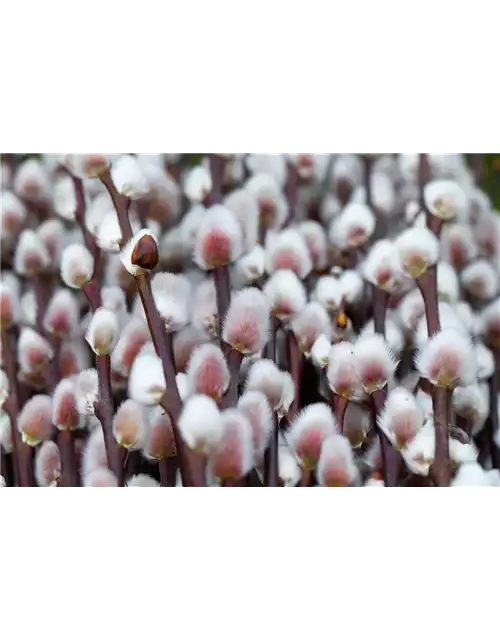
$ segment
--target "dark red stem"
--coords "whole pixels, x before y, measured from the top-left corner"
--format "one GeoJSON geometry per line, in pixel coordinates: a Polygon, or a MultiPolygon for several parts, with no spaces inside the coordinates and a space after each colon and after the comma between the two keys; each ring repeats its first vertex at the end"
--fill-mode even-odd
{"type": "MultiPolygon", "coordinates": [[[[184,445],[177,424],[181,409],[181,401],[177,385],[172,342],[173,338],[167,331],[154,302],[149,275],[145,274],[135,277],[136,286],[145,312],[147,322],[156,352],[162,363],[166,384],[171,393],[169,407],[172,412],[171,417],[176,447],[180,462],[180,470],[183,486],[206,486],[200,466],[184,445]]],[[[130,203],[129,199],[117,192],[112,181],[109,170],[100,176],[103,183],[111,197],[118,217],[123,242],[127,243],[133,236],[132,229],[128,213],[130,203]]]]}
{"type": "Polygon", "coordinates": [[[375,415],[374,422],[380,441],[383,469],[384,481],[386,487],[396,487],[398,482],[400,464],[401,460],[401,456],[393,447],[390,441],[382,430],[377,427],[376,416],[380,414],[383,410],[387,396],[387,387],[382,390],[378,390],[372,393],[371,397],[375,411],[375,415]]]}
{"type": "Polygon", "coordinates": [[[433,474],[437,484],[440,487],[447,487],[450,483],[451,475],[449,445],[449,422],[450,390],[444,387],[440,387],[434,386],[432,394],[433,409],[435,430],[435,462],[433,466],[433,474]]]}
{"type": "Polygon", "coordinates": [[[3,364],[9,383],[9,395],[3,407],[10,420],[12,432],[14,467],[20,487],[30,487],[34,486],[34,480],[32,466],[32,452],[30,447],[22,441],[18,428],[19,404],[19,399],[17,373],[17,365],[12,343],[11,329],[1,329],[2,358],[3,364]]]}
{"type": "Polygon", "coordinates": [[[286,335],[289,370],[294,382],[294,398],[289,413],[289,419],[293,419],[297,415],[300,404],[300,384],[303,362],[303,355],[300,349],[293,331],[287,331],[286,335]]]}
{"type": "MultiPolygon", "coordinates": [[[[278,459],[279,439],[279,419],[276,412],[274,415],[274,425],[269,445],[264,457],[264,482],[265,486],[274,487],[278,487],[279,473],[279,463],[278,459]]],[[[266,356],[276,363],[277,356],[276,349],[276,338],[279,327],[279,321],[273,315],[271,325],[271,329],[269,342],[266,346],[266,356]]]]}

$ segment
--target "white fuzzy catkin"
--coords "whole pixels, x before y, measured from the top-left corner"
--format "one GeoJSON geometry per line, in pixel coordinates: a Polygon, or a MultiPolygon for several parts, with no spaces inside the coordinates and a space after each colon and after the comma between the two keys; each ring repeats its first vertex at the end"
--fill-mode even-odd
{"type": "Polygon", "coordinates": [[[185,403],[179,419],[179,429],[182,437],[187,446],[196,452],[205,455],[209,455],[215,450],[219,443],[223,433],[223,426],[221,414],[214,400],[204,395],[192,395],[185,403]]]}
{"type": "Polygon", "coordinates": [[[51,265],[50,255],[38,234],[33,229],[24,229],[21,234],[14,255],[14,269],[20,275],[27,277],[33,277],[51,265]]]}
{"type": "Polygon", "coordinates": [[[266,396],[261,391],[249,391],[245,392],[240,398],[236,407],[248,418],[252,428],[253,444],[255,457],[257,461],[261,460],[267,448],[274,426],[274,420],[272,411],[266,396]]]}
{"type": "Polygon", "coordinates": [[[147,178],[138,159],[129,154],[125,154],[118,157],[113,163],[111,170],[111,177],[117,191],[121,194],[133,200],[139,199],[147,195],[150,190],[150,186],[147,178]]]}
{"type": "Polygon", "coordinates": [[[29,327],[25,327],[21,329],[18,344],[18,358],[21,371],[28,373],[36,373],[43,370],[48,363],[54,356],[54,351],[49,342],[35,331],[29,327]]]}
{"type": "Polygon", "coordinates": [[[354,346],[350,342],[342,341],[332,346],[328,359],[327,378],[328,383],[332,391],[343,398],[352,400],[361,399],[365,394],[361,381],[360,372],[358,362],[354,352],[354,346]]]}
{"type": "Polygon", "coordinates": [[[311,271],[313,266],[311,256],[305,240],[298,230],[293,228],[287,228],[278,232],[269,232],[266,237],[265,252],[267,273],[271,274],[280,269],[290,269],[297,275],[300,280],[304,280],[308,276],[311,271]]]}
{"type": "Polygon", "coordinates": [[[354,356],[356,360],[362,385],[367,393],[372,393],[385,387],[392,379],[397,366],[397,362],[383,337],[378,334],[360,336],[354,345],[354,356]]]}
{"type": "Polygon", "coordinates": [[[97,177],[107,169],[111,158],[109,154],[64,154],[60,157],[60,161],[74,176],[82,178],[97,177]]]}
{"type": "Polygon", "coordinates": [[[315,341],[311,350],[311,358],[315,366],[321,369],[325,369],[328,365],[330,352],[331,350],[331,345],[330,341],[326,335],[321,334],[315,341]]]}
{"type": "Polygon", "coordinates": [[[157,488],[161,486],[155,479],[150,476],[146,474],[138,474],[133,476],[127,481],[126,486],[129,487],[157,488]]]}
{"type": "Polygon", "coordinates": [[[229,308],[224,321],[222,339],[244,355],[256,354],[262,350],[267,342],[269,336],[270,322],[270,305],[265,295],[255,287],[249,287],[241,290],[232,296],[229,308]]]}
{"type": "Polygon", "coordinates": [[[274,362],[266,358],[262,358],[254,363],[251,367],[246,380],[246,391],[259,391],[265,394],[273,411],[286,413],[293,400],[294,391],[293,380],[290,389],[290,374],[279,369],[274,362]]]}
{"type": "Polygon", "coordinates": [[[312,220],[305,220],[298,224],[297,229],[304,239],[310,254],[314,271],[323,271],[328,265],[328,245],[327,236],[324,228],[319,222],[312,220]]]}
{"type": "Polygon", "coordinates": [[[395,240],[396,247],[399,253],[399,258],[404,272],[413,278],[417,278],[423,274],[426,270],[437,262],[439,255],[439,243],[436,237],[430,230],[425,227],[413,227],[402,232],[395,240]]]}
{"type": "Polygon", "coordinates": [[[489,301],[497,295],[499,288],[499,278],[498,273],[491,263],[484,259],[480,259],[465,266],[460,275],[461,282],[464,289],[470,296],[475,298],[480,301],[485,302],[489,301]]]}
{"type": "Polygon", "coordinates": [[[418,351],[415,362],[417,369],[421,375],[435,385],[448,387],[460,383],[464,385],[470,384],[475,380],[476,372],[473,347],[469,338],[464,332],[458,331],[452,327],[444,329],[430,338],[418,351]]]}
{"type": "Polygon", "coordinates": [[[255,245],[252,249],[237,260],[235,266],[235,272],[237,280],[243,285],[247,285],[252,283],[261,278],[265,272],[265,251],[261,245],[255,245]]]}
{"type": "Polygon", "coordinates": [[[281,269],[273,273],[264,285],[263,291],[270,303],[272,314],[283,321],[287,321],[292,317],[301,312],[305,307],[307,300],[306,290],[303,284],[295,273],[289,269],[281,269]]]}
{"type": "Polygon", "coordinates": [[[442,261],[437,263],[437,291],[439,300],[448,302],[452,304],[458,302],[460,294],[460,285],[458,276],[456,270],[447,262],[442,261]]]}
{"type": "Polygon", "coordinates": [[[148,406],[158,404],[166,390],[166,384],[161,360],[156,354],[142,352],[136,357],[131,368],[128,383],[128,391],[129,397],[141,404],[148,406]]]}
{"type": "Polygon", "coordinates": [[[476,486],[491,487],[492,485],[487,473],[477,462],[466,462],[460,466],[456,474],[451,483],[451,487],[476,486]]]}
{"type": "Polygon", "coordinates": [[[463,221],[466,217],[468,204],[466,195],[462,188],[455,182],[450,180],[435,180],[426,184],[424,190],[424,197],[425,203],[431,213],[442,220],[451,220],[457,218],[463,221]]]}
{"type": "Polygon", "coordinates": [[[362,270],[364,278],[370,283],[387,292],[394,295],[398,294],[408,286],[408,275],[404,273],[400,258],[399,252],[393,241],[384,239],[376,242],[369,251],[367,257],[362,265],[362,270]]]}
{"type": "Polygon", "coordinates": [[[144,445],[147,435],[147,424],[143,406],[132,399],[128,398],[119,407],[113,419],[113,435],[119,445],[129,450],[136,450],[140,448],[144,445]]]}
{"type": "Polygon", "coordinates": [[[95,414],[95,405],[98,401],[99,397],[98,388],[98,374],[96,369],[88,369],[81,372],[76,379],[76,391],[77,409],[80,414],[95,414]]]}
{"type": "Polygon", "coordinates": [[[109,355],[113,350],[119,336],[119,325],[117,317],[115,313],[103,307],[99,307],[93,314],[86,335],[86,340],[93,351],[97,355],[109,355]]]}
{"type": "Polygon", "coordinates": [[[328,437],[323,442],[316,472],[319,485],[329,487],[354,486],[359,483],[359,472],[355,463],[351,447],[349,441],[342,435],[335,434],[328,437]]]}
{"type": "Polygon", "coordinates": [[[411,472],[420,475],[427,476],[431,465],[434,461],[435,453],[435,431],[434,424],[429,420],[423,427],[401,452],[403,458],[406,465],[411,472]]]}
{"type": "Polygon", "coordinates": [[[389,392],[384,408],[378,419],[379,426],[396,446],[399,449],[403,449],[417,434],[423,426],[424,415],[421,409],[412,393],[403,387],[397,387],[389,392]]]}
{"type": "Polygon", "coordinates": [[[332,275],[320,277],[316,283],[315,289],[312,294],[312,297],[319,302],[331,313],[337,312],[343,304],[344,292],[340,279],[332,275]]]}
{"type": "Polygon", "coordinates": [[[69,221],[73,221],[75,218],[75,214],[77,207],[77,203],[74,184],[70,175],[61,175],[55,181],[53,187],[53,204],[55,213],[62,218],[69,221]]]}
{"type": "Polygon", "coordinates": [[[327,311],[323,305],[316,301],[312,301],[307,304],[301,312],[296,315],[291,319],[290,326],[297,340],[298,346],[304,354],[309,355],[313,345],[320,335],[324,335],[330,339],[332,335],[332,326],[330,318],[327,311]]]}
{"type": "Polygon", "coordinates": [[[230,374],[225,357],[221,349],[216,345],[209,343],[196,347],[192,353],[186,373],[189,392],[190,395],[199,394],[204,394],[212,398],[217,401],[219,401],[228,388],[230,380],[230,374]]]}
{"type": "Polygon", "coordinates": [[[201,269],[208,270],[227,265],[237,260],[243,254],[243,232],[241,226],[232,211],[223,205],[218,204],[210,207],[200,219],[194,245],[194,260],[201,269]]]}
{"type": "Polygon", "coordinates": [[[61,278],[67,287],[78,289],[91,280],[94,267],[94,261],[91,253],[82,244],[71,244],[64,249],[61,256],[60,267],[61,278]]]}
{"type": "Polygon", "coordinates": [[[329,436],[337,433],[339,429],[330,407],[324,403],[319,402],[309,405],[301,411],[292,424],[290,429],[287,434],[287,440],[304,468],[311,470],[315,468],[320,456],[322,443],[329,436]]]}
{"type": "Polygon", "coordinates": [[[273,178],[279,186],[283,186],[285,182],[287,170],[285,154],[248,154],[245,160],[245,163],[250,172],[254,175],[267,174],[273,178]]]}
{"type": "Polygon", "coordinates": [[[374,215],[370,208],[365,204],[353,202],[347,205],[338,217],[333,220],[329,232],[330,242],[341,249],[351,249],[360,247],[366,243],[374,233],[376,220],[374,215]]]}
{"type": "Polygon", "coordinates": [[[298,485],[300,481],[302,472],[296,457],[288,445],[283,444],[278,447],[278,460],[279,476],[285,487],[294,487],[298,485]]]}
{"type": "Polygon", "coordinates": [[[205,165],[200,165],[189,170],[184,180],[184,192],[186,196],[191,203],[198,203],[203,201],[210,192],[212,188],[212,181],[210,171],[205,165]]]}

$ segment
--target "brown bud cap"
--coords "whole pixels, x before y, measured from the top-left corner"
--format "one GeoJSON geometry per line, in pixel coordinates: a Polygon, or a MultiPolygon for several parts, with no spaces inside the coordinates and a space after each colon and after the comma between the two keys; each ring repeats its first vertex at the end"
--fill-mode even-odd
{"type": "Polygon", "coordinates": [[[159,258],[158,247],[154,238],[150,235],[143,235],[138,241],[132,252],[131,263],[143,269],[150,270],[154,269],[157,266],[159,258]]]}

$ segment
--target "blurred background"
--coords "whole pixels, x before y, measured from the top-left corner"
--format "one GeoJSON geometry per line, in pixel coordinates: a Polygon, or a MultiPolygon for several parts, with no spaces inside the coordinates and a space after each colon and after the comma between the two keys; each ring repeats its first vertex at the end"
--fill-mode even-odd
{"type": "MultiPolygon", "coordinates": [[[[500,210],[500,153],[498,154],[464,154],[468,163],[473,169],[477,177],[478,185],[491,197],[496,209],[500,210]]],[[[199,164],[204,154],[181,154],[181,164],[185,166],[193,166],[199,164]]],[[[10,162],[17,164],[27,157],[36,157],[42,154],[1,154],[4,159],[8,158],[10,162]]]]}

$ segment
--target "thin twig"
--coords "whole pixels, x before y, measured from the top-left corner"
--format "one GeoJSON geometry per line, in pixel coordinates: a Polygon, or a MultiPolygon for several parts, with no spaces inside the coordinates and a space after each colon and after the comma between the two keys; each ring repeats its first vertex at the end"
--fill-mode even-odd
{"type": "MultiPolygon", "coordinates": [[[[96,409],[96,415],[102,425],[107,456],[110,467],[117,478],[119,486],[123,486],[123,467],[122,460],[123,456],[119,446],[113,435],[114,406],[111,382],[111,364],[109,355],[95,355],[96,368],[98,375],[98,393],[99,397],[96,409]]],[[[75,213],[76,220],[81,230],[87,250],[92,254],[94,263],[93,272],[91,281],[83,286],[82,290],[88,301],[93,313],[102,305],[100,285],[98,279],[102,260],[101,251],[93,235],[88,229],[85,222],[85,213],[86,207],[83,180],[72,176],[77,205],[75,213]]]]}
{"type": "MultiPolygon", "coordinates": [[[[181,400],[176,379],[175,363],[173,355],[172,334],[168,333],[156,307],[151,288],[150,278],[148,274],[144,274],[135,277],[136,286],[144,309],[147,322],[156,352],[162,363],[163,371],[167,387],[171,392],[170,413],[176,447],[180,461],[180,470],[183,486],[206,486],[200,466],[184,445],[177,424],[181,409],[181,400]]],[[[100,175],[102,182],[110,195],[116,211],[122,236],[122,240],[125,244],[132,238],[133,234],[128,212],[129,210],[130,200],[116,191],[109,170],[100,175]]]]}
{"type": "Polygon", "coordinates": [[[12,333],[11,329],[1,329],[2,359],[5,370],[9,383],[9,395],[4,404],[3,409],[10,419],[12,433],[13,451],[15,470],[20,487],[30,487],[34,486],[34,481],[32,465],[32,454],[31,447],[23,442],[18,429],[19,403],[19,395],[17,373],[17,366],[15,354],[12,344],[12,333]]]}

